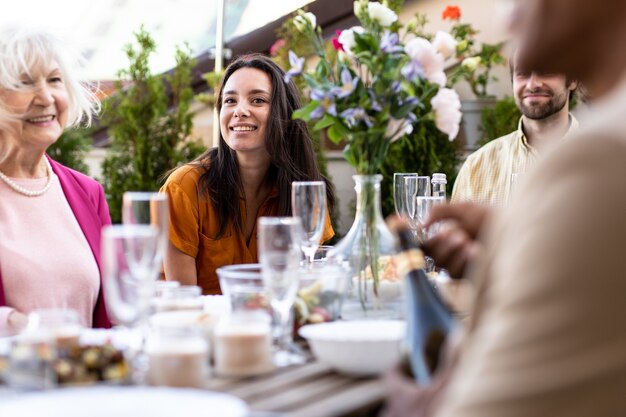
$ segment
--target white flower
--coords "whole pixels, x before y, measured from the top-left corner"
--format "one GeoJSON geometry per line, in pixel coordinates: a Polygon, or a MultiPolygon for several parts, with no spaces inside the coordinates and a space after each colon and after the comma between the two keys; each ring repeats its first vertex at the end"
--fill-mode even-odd
{"type": "Polygon", "coordinates": [[[437,84],[443,87],[446,82],[446,76],[444,72],[444,58],[429,41],[421,37],[417,37],[408,42],[405,47],[406,54],[414,61],[417,61],[424,71],[424,76],[427,80],[437,84]]]}
{"type": "Polygon", "coordinates": [[[385,137],[389,138],[392,143],[396,141],[406,135],[412,133],[413,129],[413,125],[409,119],[399,119],[391,118],[388,123],[386,128],[385,137]]]}
{"type": "Polygon", "coordinates": [[[364,3],[362,0],[356,0],[353,5],[353,11],[355,16],[360,19],[362,14],[365,10],[364,3]]]}
{"type": "Polygon", "coordinates": [[[294,24],[299,32],[304,32],[308,27],[315,28],[316,26],[316,16],[310,12],[297,15],[294,19],[294,24]]]}
{"type": "Polygon", "coordinates": [[[481,58],[477,56],[473,57],[469,57],[464,59],[461,64],[462,66],[470,71],[474,71],[481,62],[481,58]]]}
{"type": "Polygon", "coordinates": [[[349,55],[353,55],[352,49],[355,45],[354,33],[360,34],[364,33],[364,28],[360,26],[354,26],[354,27],[342,31],[338,38],[339,43],[341,44],[345,52],[349,55]]]}
{"type": "Polygon", "coordinates": [[[458,43],[453,36],[446,32],[438,30],[432,43],[436,50],[446,59],[450,58],[456,51],[457,43],[458,43]]]}
{"type": "Polygon", "coordinates": [[[461,106],[458,94],[454,90],[446,88],[441,88],[431,101],[431,105],[435,113],[435,124],[439,130],[448,135],[450,141],[452,140],[457,136],[462,116],[460,109],[461,106]]]}
{"type": "Polygon", "coordinates": [[[380,3],[376,2],[369,2],[368,5],[368,13],[371,19],[378,22],[382,27],[388,27],[394,22],[398,19],[397,14],[390,9],[380,3]]]}

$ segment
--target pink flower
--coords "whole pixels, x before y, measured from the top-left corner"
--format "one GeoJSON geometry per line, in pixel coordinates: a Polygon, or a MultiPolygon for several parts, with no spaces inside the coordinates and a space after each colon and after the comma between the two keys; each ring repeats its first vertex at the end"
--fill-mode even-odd
{"type": "Polygon", "coordinates": [[[269,50],[270,56],[274,57],[277,56],[279,50],[285,46],[286,42],[284,39],[280,38],[273,43],[269,50]]]}
{"type": "Polygon", "coordinates": [[[458,94],[454,90],[446,88],[441,88],[435,96],[431,100],[431,105],[435,113],[435,123],[438,129],[448,135],[449,140],[453,140],[457,136],[462,116],[460,109],[461,106],[458,94]]]}
{"type": "Polygon", "coordinates": [[[342,31],[340,30],[336,30],[336,36],[331,39],[332,44],[335,50],[342,51],[344,51],[343,45],[340,43],[339,38],[341,35],[342,31]]]}
{"type": "Polygon", "coordinates": [[[443,87],[446,82],[446,76],[444,72],[444,58],[429,41],[424,38],[417,37],[408,42],[405,47],[405,51],[410,58],[418,63],[423,68],[424,76],[427,80],[437,84],[443,87]]]}
{"type": "Polygon", "coordinates": [[[456,40],[453,36],[446,32],[440,31],[438,30],[432,43],[436,50],[446,59],[450,58],[455,54],[458,42],[456,40]]]}

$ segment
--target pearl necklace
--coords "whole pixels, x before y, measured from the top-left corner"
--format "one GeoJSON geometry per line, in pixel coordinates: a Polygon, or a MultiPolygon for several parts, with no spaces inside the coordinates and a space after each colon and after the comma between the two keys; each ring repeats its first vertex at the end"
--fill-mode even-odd
{"type": "Polygon", "coordinates": [[[51,186],[53,177],[52,172],[52,168],[48,159],[44,156],[47,174],[48,176],[46,184],[41,190],[29,190],[23,187],[16,183],[10,178],[6,175],[0,171],[0,179],[7,184],[10,188],[19,193],[28,197],[35,197],[43,195],[51,186]]]}

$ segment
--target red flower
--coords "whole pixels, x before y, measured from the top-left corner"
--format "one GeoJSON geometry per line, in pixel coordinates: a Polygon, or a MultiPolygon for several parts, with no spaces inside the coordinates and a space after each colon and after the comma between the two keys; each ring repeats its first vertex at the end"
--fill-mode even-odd
{"type": "Polygon", "coordinates": [[[278,52],[281,48],[285,46],[286,42],[283,38],[276,40],[272,45],[269,50],[270,56],[274,57],[277,56],[278,52]]]}
{"type": "Polygon", "coordinates": [[[445,20],[459,20],[461,16],[461,11],[459,7],[457,6],[447,6],[444,10],[442,14],[442,19],[445,20]]]}
{"type": "Polygon", "coordinates": [[[331,39],[334,49],[337,50],[344,51],[344,49],[341,43],[339,42],[338,37],[341,35],[342,31],[338,30],[336,30],[336,37],[334,37],[331,39]]]}

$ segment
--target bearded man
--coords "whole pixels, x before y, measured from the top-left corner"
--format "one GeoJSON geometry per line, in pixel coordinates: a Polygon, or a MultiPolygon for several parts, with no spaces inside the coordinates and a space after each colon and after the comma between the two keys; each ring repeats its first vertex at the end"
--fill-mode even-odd
{"type": "Polygon", "coordinates": [[[515,103],[522,114],[516,131],[492,141],[482,147],[468,157],[460,170],[453,189],[452,202],[469,201],[492,205],[505,205],[508,201],[513,189],[512,179],[518,174],[527,172],[537,158],[539,148],[543,150],[549,143],[557,142],[578,127],[578,123],[569,112],[569,99],[573,98],[578,85],[576,81],[567,79],[563,74],[551,74],[527,70],[516,65],[516,59],[512,59],[510,65],[515,103]]]}

